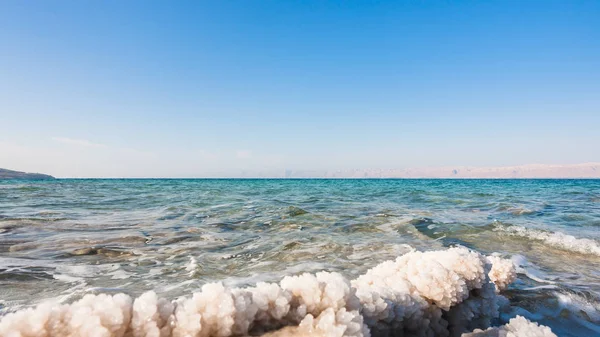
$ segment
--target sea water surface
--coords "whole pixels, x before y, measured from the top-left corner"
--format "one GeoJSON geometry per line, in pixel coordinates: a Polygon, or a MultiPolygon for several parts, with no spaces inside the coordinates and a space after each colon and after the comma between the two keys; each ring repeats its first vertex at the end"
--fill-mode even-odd
{"type": "Polygon", "coordinates": [[[600,180],[472,180],[302,179],[298,180],[256,179],[132,179],[80,180],[62,179],[50,181],[0,181],[0,314],[31,306],[48,299],[70,302],[88,293],[123,292],[136,296],[150,289],[170,299],[191,293],[206,283],[220,280],[231,286],[252,285],[259,281],[279,281],[283,276],[323,270],[337,271],[352,279],[379,263],[414,249],[431,250],[460,244],[489,255],[493,251],[513,260],[518,267],[518,279],[506,293],[515,312],[550,326],[559,336],[600,336],[600,180]]]}

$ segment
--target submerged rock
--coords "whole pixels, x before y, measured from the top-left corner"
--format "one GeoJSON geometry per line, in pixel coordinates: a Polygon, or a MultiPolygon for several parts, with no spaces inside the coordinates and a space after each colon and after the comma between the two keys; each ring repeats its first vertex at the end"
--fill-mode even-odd
{"type": "Polygon", "coordinates": [[[289,206],[286,212],[286,215],[290,217],[300,216],[301,215],[309,213],[309,212],[301,208],[293,206],[289,206]]]}
{"type": "Polygon", "coordinates": [[[116,249],[104,247],[84,247],[86,248],[75,249],[69,253],[74,256],[95,255],[100,255],[108,257],[112,257],[129,256],[136,255],[132,253],[133,252],[116,249]]]}
{"type": "Polygon", "coordinates": [[[72,251],[71,250],[71,255],[79,256],[84,255],[93,255],[97,254],[97,249],[92,247],[85,247],[87,248],[76,249],[72,251]]]}

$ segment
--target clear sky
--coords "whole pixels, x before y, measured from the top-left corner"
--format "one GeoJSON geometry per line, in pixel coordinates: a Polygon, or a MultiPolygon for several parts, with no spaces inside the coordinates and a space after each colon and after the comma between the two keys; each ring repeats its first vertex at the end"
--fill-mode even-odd
{"type": "Polygon", "coordinates": [[[266,1],[32,1],[0,0],[0,167],[75,177],[155,176],[190,177],[229,175],[242,170],[267,171],[289,169],[323,170],[465,165],[494,166],[536,163],[576,163],[600,161],[600,1],[266,1]]]}

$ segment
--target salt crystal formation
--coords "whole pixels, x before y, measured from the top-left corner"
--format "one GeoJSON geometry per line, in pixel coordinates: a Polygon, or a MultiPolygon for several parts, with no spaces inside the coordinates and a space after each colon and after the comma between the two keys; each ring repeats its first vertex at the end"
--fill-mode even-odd
{"type": "Polygon", "coordinates": [[[466,333],[461,336],[464,337],[557,337],[548,327],[529,321],[521,316],[517,316],[509,321],[509,323],[503,326],[494,328],[490,328],[484,331],[480,330],[473,331],[472,333],[466,333]]]}
{"type": "Polygon", "coordinates": [[[512,261],[507,259],[503,259],[497,256],[494,255],[486,257],[487,261],[492,265],[492,267],[489,273],[490,280],[496,285],[498,291],[503,290],[516,279],[516,272],[515,267],[512,261]]]}
{"type": "MultiPolygon", "coordinates": [[[[515,279],[515,269],[511,261],[496,256],[486,257],[462,246],[441,251],[420,252],[414,251],[399,257],[394,261],[385,261],[351,282],[338,273],[323,272],[284,277],[279,284],[260,282],[255,287],[230,289],[219,283],[206,284],[189,298],[183,298],[173,302],[158,298],[154,292],[148,292],[133,301],[128,295],[87,295],[80,300],[71,304],[44,303],[35,308],[8,314],[0,320],[0,337],[218,337],[260,335],[271,337],[295,336],[346,337],[427,336],[458,336],[474,329],[486,329],[498,314],[499,292],[515,279]]],[[[462,336],[554,336],[550,330],[518,317],[505,326],[484,331],[480,330],[462,336]]]]}

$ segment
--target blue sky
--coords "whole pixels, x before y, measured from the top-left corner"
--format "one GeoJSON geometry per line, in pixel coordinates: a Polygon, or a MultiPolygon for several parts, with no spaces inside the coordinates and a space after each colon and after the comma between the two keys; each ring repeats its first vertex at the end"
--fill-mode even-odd
{"type": "Polygon", "coordinates": [[[467,165],[480,166],[598,162],[600,153],[600,1],[87,1],[11,1],[0,3],[0,167],[77,177],[152,176],[189,177],[231,175],[242,170],[267,171],[290,169],[323,170],[467,165]]]}

